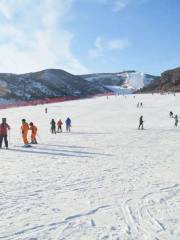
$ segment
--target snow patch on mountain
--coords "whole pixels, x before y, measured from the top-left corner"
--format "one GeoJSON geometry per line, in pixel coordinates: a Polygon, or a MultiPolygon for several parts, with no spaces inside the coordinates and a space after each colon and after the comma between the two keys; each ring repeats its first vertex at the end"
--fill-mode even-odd
{"type": "Polygon", "coordinates": [[[123,77],[124,77],[125,81],[123,85],[123,86],[130,87],[136,90],[140,89],[141,88],[150,84],[155,78],[154,76],[149,75],[145,74],[142,72],[127,72],[119,75],[123,77]]]}
{"type": "Polygon", "coordinates": [[[87,80],[91,82],[102,84],[105,88],[109,89],[115,92],[122,93],[132,93],[132,92],[144,87],[145,86],[149,85],[150,83],[156,79],[156,76],[149,75],[142,72],[134,71],[123,71],[125,72],[113,73],[101,73],[97,74],[83,75],[82,77],[87,80]]]}

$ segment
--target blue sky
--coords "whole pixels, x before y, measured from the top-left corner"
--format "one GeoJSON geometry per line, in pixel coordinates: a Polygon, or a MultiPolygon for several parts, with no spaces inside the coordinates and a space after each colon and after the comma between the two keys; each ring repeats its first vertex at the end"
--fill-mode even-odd
{"type": "Polygon", "coordinates": [[[116,72],[124,70],[136,70],[158,75],[165,70],[180,66],[180,29],[179,25],[180,19],[180,0],[0,0],[0,72],[8,72],[21,73],[40,70],[47,68],[58,68],[66,70],[72,73],[77,74],[100,72],[116,72]]]}

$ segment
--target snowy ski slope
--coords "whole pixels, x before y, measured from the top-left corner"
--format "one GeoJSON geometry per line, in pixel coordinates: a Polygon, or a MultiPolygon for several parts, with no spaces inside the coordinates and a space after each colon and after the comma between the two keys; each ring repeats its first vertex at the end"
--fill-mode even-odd
{"type": "Polygon", "coordinates": [[[105,98],[105,97],[67,102],[56,104],[48,105],[48,114],[43,113],[45,106],[25,107],[0,111],[0,117],[7,117],[12,129],[10,135],[10,150],[0,150],[0,239],[7,240],[103,240],[180,240],[180,125],[175,130],[174,125],[174,119],[170,119],[168,114],[170,110],[180,115],[180,95],[137,95],[135,100],[131,94],[126,98],[122,96],[105,98]],[[22,118],[26,118],[28,122],[33,121],[39,127],[39,144],[30,149],[21,148],[20,125],[22,118]],[[49,123],[52,118],[65,120],[68,115],[72,120],[72,132],[53,135],[49,132],[49,123]],[[145,131],[137,130],[138,118],[142,113],[145,121],[145,131]],[[143,101],[144,109],[137,109],[136,106],[138,101],[143,101]]]}

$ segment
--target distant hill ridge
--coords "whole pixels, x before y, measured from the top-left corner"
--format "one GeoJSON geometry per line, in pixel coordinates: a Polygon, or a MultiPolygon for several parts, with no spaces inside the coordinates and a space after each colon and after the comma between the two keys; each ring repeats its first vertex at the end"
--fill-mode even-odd
{"type": "Polygon", "coordinates": [[[67,72],[63,70],[57,69],[48,69],[36,72],[22,74],[0,73],[0,103],[6,101],[12,102],[18,100],[23,100],[23,101],[48,98],[52,98],[68,96],[76,97],[85,96],[92,94],[99,94],[109,92],[127,93],[131,93],[153,82],[157,77],[132,70],[115,73],[105,73],[81,75],[74,75],[67,72]]]}
{"type": "Polygon", "coordinates": [[[0,97],[5,99],[16,100],[28,100],[48,98],[67,96],[85,96],[89,94],[93,94],[104,93],[105,89],[101,86],[93,84],[78,76],[73,75],[65,71],[57,69],[49,69],[41,71],[32,73],[22,74],[12,74],[0,73],[0,97]]]}

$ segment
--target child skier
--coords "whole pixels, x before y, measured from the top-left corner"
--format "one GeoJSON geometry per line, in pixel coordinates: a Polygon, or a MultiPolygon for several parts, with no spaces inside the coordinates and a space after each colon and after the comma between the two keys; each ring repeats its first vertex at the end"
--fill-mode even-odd
{"type": "Polygon", "coordinates": [[[52,119],[50,123],[51,127],[51,132],[52,134],[56,134],[56,123],[54,119],[52,119]]]}
{"type": "Polygon", "coordinates": [[[140,116],[139,121],[139,125],[138,129],[142,128],[141,129],[143,130],[144,129],[143,122],[144,124],[143,117],[144,116],[140,116]]]}
{"type": "Polygon", "coordinates": [[[66,131],[69,132],[70,132],[71,124],[71,119],[68,117],[65,122],[66,124],[66,131]]]}
{"type": "Polygon", "coordinates": [[[37,128],[32,122],[28,125],[30,125],[31,135],[31,144],[37,144],[36,136],[37,134],[37,128]]]}
{"type": "Polygon", "coordinates": [[[60,118],[59,121],[57,123],[58,128],[58,132],[62,132],[62,127],[63,123],[60,118]]]}
{"type": "Polygon", "coordinates": [[[6,149],[8,149],[8,144],[7,133],[9,129],[10,131],[10,127],[6,122],[6,118],[2,118],[2,123],[0,125],[0,148],[2,148],[2,143],[4,139],[6,149]]]}
{"type": "Polygon", "coordinates": [[[28,145],[27,135],[28,135],[29,126],[25,119],[22,119],[22,123],[21,130],[23,141],[25,145],[28,145]]]}

